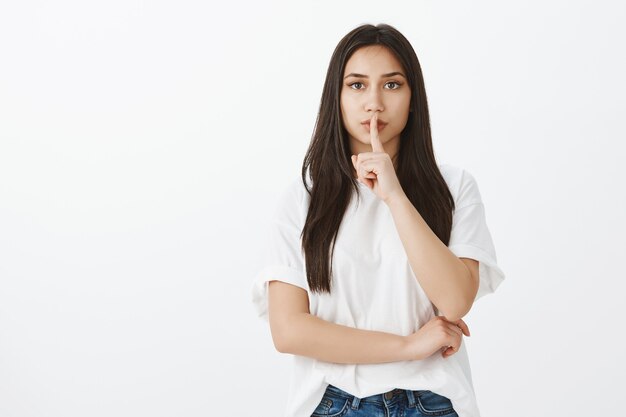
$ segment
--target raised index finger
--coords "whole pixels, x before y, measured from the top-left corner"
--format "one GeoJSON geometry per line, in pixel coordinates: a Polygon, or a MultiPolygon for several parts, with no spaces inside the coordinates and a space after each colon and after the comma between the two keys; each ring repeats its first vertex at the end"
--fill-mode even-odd
{"type": "Polygon", "coordinates": [[[379,113],[375,112],[370,121],[370,131],[372,151],[375,152],[385,152],[382,143],[379,138],[377,122],[378,120],[378,114],[379,113]]]}

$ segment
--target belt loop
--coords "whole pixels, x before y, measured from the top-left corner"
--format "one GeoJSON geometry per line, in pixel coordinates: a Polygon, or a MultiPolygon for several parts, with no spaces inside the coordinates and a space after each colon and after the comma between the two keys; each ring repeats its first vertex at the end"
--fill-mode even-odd
{"type": "Polygon", "coordinates": [[[415,407],[415,401],[414,394],[412,390],[406,390],[405,389],[408,400],[408,407],[411,408],[415,407]]]}
{"type": "Polygon", "coordinates": [[[358,410],[360,402],[360,398],[353,396],[351,407],[354,410],[358,410]]]}

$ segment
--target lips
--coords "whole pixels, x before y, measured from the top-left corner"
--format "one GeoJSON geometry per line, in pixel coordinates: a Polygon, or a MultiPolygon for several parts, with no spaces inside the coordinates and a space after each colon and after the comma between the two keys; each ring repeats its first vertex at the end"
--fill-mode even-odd
{"type": "MultiPolygon", "coordinates": [[[[365,130],[369,132],[371,130],[370,127],[370,123],[362,123],[362,127],[363,126],[365,130]]],[[[384,124],[380,124],[377,126],[377,130],[380,132],[381,131],[385,128],[387,124],[386,123],[384,124]]]]}
{"type": "MultiPolygon", "coordinates": [[[[377,127],[379,130],[381,129],[387,125],[387,123],[380,120],[379,119],[377,123],[377,127]]],[[[360,123],[369,130],[370,126],[370,120],[368,120],[366,121],[360,123]]]]}
{"type": "MultiPolygon", "coordinates": [[[[387,123],[387,122],[379,118],[377,122],[379,126],[386,125],[387,123]]],[[[371,120],[372,119],[366,119],[361,122],[361,124],[369,124],[371,120]]]]}

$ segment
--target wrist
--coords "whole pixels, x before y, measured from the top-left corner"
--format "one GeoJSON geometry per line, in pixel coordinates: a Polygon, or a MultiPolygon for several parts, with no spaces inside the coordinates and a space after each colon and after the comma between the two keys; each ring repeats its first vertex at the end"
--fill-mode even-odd
{"type": "Polygon", "coordinates": [[[404,204],[408,201],[410,202],[407,197],[405,193],[401,191],[397,194],[390,195],[387,199],[384,200],[385,204],[386,203],[390,210],[392,210],[395,208],[404,204]]]}
{"type": "Polygon", "coordinates": [[[415,348],[415,334],[409,336],[401,336],[402,340],[401,342],[402,344],[400,351],[401,360],[406,361],[418,360],[423,359],[419,355],[415,348]]]}

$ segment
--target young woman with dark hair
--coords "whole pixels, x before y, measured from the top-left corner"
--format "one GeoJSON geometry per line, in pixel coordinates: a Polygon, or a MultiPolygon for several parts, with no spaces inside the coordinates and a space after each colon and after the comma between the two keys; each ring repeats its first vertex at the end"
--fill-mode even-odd
{"type": "Polygon", "coordinates": [[[469,336],[469,328],[463,320],[477,298],[494,291],[505,277],[500,270],[477,183],[469,171],[447,164],[437,164],[433,151],[425,86],[417,55],[407,39],[392,26],[383,24],[357,26],[340,41],[330,60],[314,133],[302,166],[301,178],[293,181],[283,193],[271,223],[265,266],[254,279],[252,299],[259,316],[268,321],[277,351],[293,354],[294,366],[285,415],[290,417],[327,416],[446,416],[479,417],[463,335],[469,336]]]}

